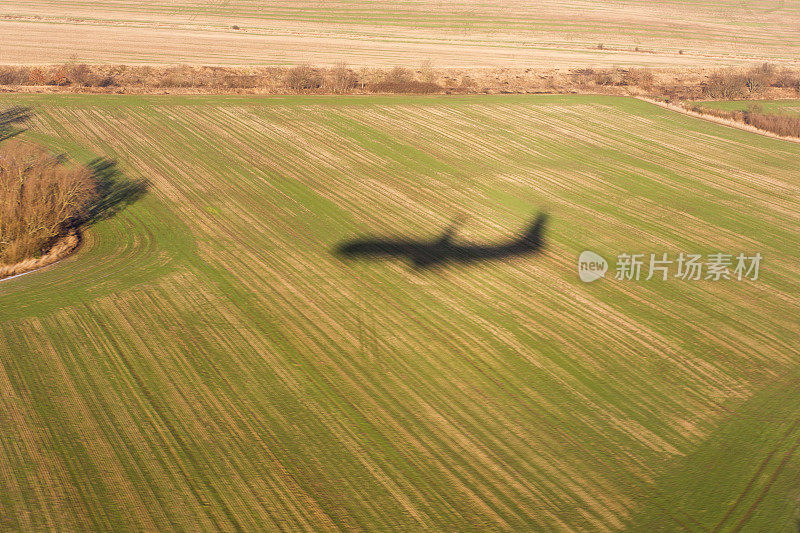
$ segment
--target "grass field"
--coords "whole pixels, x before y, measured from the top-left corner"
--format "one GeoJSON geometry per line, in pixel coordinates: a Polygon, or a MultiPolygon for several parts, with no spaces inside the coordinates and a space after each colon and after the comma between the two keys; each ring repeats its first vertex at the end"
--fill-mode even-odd
{"type": "Polygon", "coordinates": [[[769,61],[796,65],[800,56],[800,2],[796,0],[715,0],[707,2],[668,1],[657,4],[642,0],[614,2],[544,0],[537,2],[489,0],[332,2],[228,0],[201,2],[187,0],[114,2],[95,0],[56,2],[45,0],[0,0],[0,31],[3,35],[0,63],[25,64],[70,61],[132,63],[226,65],[284,65],[305,62],[326,66],[342,60],[356,66],[418,66],[428,60],[438,67],[560,67],[637,65],[642,66],[712,66],[769,61]]]}
{"type": "Polygon", "coordinates": [[[800,100],[794,99],[787,99],[785,100],[760,100],[756,101],[752,100],[702,101],[695,102],[704,107],[729,111],[745,110],[754,105],[760,105],[765,113],[785,114],[800,115],[800,100]]]}
{"type": "Polygon", "coordinates": [[[0,283],[0,529],[191,530],[584,530],[796,531],[800,488],[800,336],[800,146],[691,118],[637,100],[599,96],[371,97],[176,97],[3,95],[0,105],[31,105],[37,117],[27,135],[85,161],[99,156],[116,158],[125,176],[151,180],[151,193],[117,215],[90,228],[80,252],[52,268],[0,283]],[[330,253],[341,240],[365,234],[435,236],[459,213],[468,216],[459,238],[488,242],[507,238],[541,208],[550,213],[547,250],[539,256],[418,273],[401,262],[344,261],[330,253]],[[585,248],[610,258],[624,252],[759,252],[765,257],[759,281],[578,281],[575,260],[585,248]]]}

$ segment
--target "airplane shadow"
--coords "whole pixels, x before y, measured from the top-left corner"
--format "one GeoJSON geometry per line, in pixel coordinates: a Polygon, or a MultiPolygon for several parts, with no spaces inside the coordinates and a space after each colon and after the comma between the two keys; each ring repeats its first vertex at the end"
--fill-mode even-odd
{"type": "Polygon", "coordinates": [[[367,258],[374,259],[405,258],[416,269],[428,269],[448,263],[470,264],[483,261],[530,255],[540,252],[544,245],[544,231],[548,215],[540,212],[517,238],[498,244],[464,244],[452,241],[459,222],[450,226],[441,236],[431,239],[389,238],[361,238],[340,243],[335,249],[335,254],[344,258],[367,258]]]}

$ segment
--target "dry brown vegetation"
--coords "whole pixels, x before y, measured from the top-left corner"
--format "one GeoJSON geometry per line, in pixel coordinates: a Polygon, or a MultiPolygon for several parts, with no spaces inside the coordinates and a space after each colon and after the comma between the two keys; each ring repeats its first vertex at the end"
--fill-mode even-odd
{"type": "Polygon", "coordinates": [[[732,111],[716,109],[696,104],[686,107],[692,112],[750,125],[755,128],[772,133],[781,137],[791,137],[800,138],[800,116],[775,113],[765,113],[762,107],[758,104],[752,104],[745,110],[736,110],[732,111]]]}
{"type": "Polygon", "coordinates": [[[800,117],[780,114],[768,114],[757,112],[745,111],[743,114],[743,121],[759,129],[771,132],[783,137],[793,137],[800,138],[800,117]]]}
{"type": "Polygon", "coordinates": [[[430,94],[442,91],[442,87],[435,82],[435,75],[428,64],[419,72],[425,80],[415,79],[415,73],[403,67],[395,67],[387,72],[382,73],[382,81],[370,84],[369,89],[373,92],[390,93],[430,94]]]}
{"type": "Polygon", "coordinates": [[[800,93],[800,73],[786,68],[779,70],[773,64],[765,63],[745,70],[725,69],[716,71],[711,74],[704,88],[705,96],[717,99],[729,99],[742,98],[751,95],[757,95],[772,87],[789,89],[800,93]]]}
{"type": "Polygon", "coordinates": [[[449,93],[590,93],[644,96],[673,100],[749,98],[788,98],[800,95],[800,71],[765,63],[746,68],[709,70],[697,69],[651,69],[646,67],[561,69],[508,68],[484,69],[433,68],[429,62],[423,62],[417,70],[398,66],[391,69],[351,68],[341,62],[329,68],[305,64],[292,67],[220,67],[183,65],[166,67],[114,65],[90,65],[72,62],[67,64],[46,66],[0,66],[0,90],[37,92],[194,93],[295,94],[399,93],[412,94],[449,93]]]}
{"type": "Polygon", "coordinates": [[[59,239],[43,254],[36,257],[32,257],[12,264],[4,264],[0,263],[0,280],[6,278],[34,271],[59,261],[70,254],[77,248],[81,241],[80,235],[77,230],[72,230],[63,237],[59,239]]]}
{"type": "Polygon", "coordinates": [[[0,146],[0,263],[10,264],[44,255],[56,241],[85,220],[92,201],[98,197],[97,185],[90,170],[81,166],[67,164],[62,157],[52,155],[40,146],[28,142],[10,141],[0,146]]]}

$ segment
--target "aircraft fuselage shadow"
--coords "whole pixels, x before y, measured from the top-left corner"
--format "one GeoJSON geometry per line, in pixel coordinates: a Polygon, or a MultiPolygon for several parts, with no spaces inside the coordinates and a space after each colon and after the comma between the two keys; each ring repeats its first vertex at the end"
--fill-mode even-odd
{"type": "Polygon", "coordinates": [[[544,231],[548,215],[540,212],[519,237],[504,243],[496,244],[475,244],[454,242],[453,238],[457,225],[454,224],[439,237],[432,239],[384,238],[379,237],[356,239],[344,242],[336,247],[335,254],[345,258],[370,258],[374,259],[405,258],[415,269],[428,269],[448,263],[457,263],[466,264],[536,254],[544,247],[544,231]]]}

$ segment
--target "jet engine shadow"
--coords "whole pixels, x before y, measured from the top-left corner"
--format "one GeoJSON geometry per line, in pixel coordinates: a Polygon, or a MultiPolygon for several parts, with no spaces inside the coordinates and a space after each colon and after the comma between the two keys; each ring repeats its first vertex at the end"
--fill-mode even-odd
{"type": "Polygon", "coordinates": [[[416,269],[428,269],[448,263],[470,264],[478,262],[537,254],[544,247],[544,231],[548,215],[540,212],[517,238],[498,244],[475,244],[454,242],[453,238],[458,225],[458,221],[449,227],[441,236],[431,239],[391,238],[362,238],[343,242],[336,247],[335,254],[345,258],[356,258],[360,257],[373,259],[404,258],[416,269]]]}

